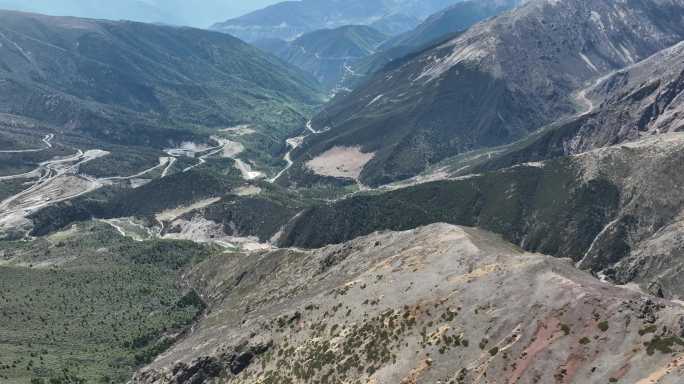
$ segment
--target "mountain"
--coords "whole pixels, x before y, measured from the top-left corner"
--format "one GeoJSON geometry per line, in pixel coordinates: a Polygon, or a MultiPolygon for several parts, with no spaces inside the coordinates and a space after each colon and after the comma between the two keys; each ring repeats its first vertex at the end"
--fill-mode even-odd
{"type": "Polygon", "coordinates": [[[210,131],[247,123],[283,132],[301,125],[308,108],[321,101],[316,82],[301,72],[228,35],[196,29],[159,26],[130,22],[115,22],[2,11],[0,19],[0,112],[37,119],[57,126],[66,131],[77,132],[108,142],[160,147],[196,137],[208,137],[210,131]],[[267,112],[280,115],[277,122],[266,116],[267,112]]]}
{"type": "MultiPolygon", "coordinates": [[[[642,59],[681,40],[684,35],[682,24],[684,4],[681,0],[626,2],[610,2],[577,0],[563,1],[533,0],[510,12],[474,26],[464,33],[442,44],[393,63],[346,97],[335,98],[311,122],[312,129],[323,133],[311,137],[293,156],[302,172],[307,172],[306,162],[325,160],[333,147],[357,148],[367,159],[358,178],[365,184],[378,185],[416,175],[427,167],[447,157],[473,150],[512,142],[563,116],[577,112],[578,106],[572,95],[589,81],[642,59]]],[[[317,172],[322,176],[330,176],[325,172],[317,172]]]]}
{"type": "Polygon", "coordinates": [[[253,44],[262,49],[275,54],[282,59],[313,75],[327,89],[333,90],[345,81],[345,76],[352,76],[351,67],[359,60],[373,54],[381,43],[386,40],[387,36],[368,26],[345,26],[334,29],[326,29],[307,33],[289,43],[282,40],[266,40],[261,43],[258,41],[253,44]]]}
{"type": "Polygon", "coordinates": [[[285,1],[248,14],[243,16],[213,25],[212,29],[234,35],[248,42],[264,39],[275,38],[292,40],[307,32],[323,29],[330,29],[346,25],[369,25],[387,34],[395,34],[407,31],[419,24],[422,19],[458,1],[457,0],[307,0],[300,1],[285,1]]]}
{"type": "Polygon", "coordinates": [[[579,93],[578,99],[587,104],[589,111],[569,119],[564,119],[517,143],[452,159],[410,182],[393,185],[381,194],[354,197],[331,205],[312,208],[302,213],[283,232],[282,245],[317,246],[344,241],[381,229],[401,230],[440,221],[463,225],[475,225],[503,234],[505,238],[531,251],[572,258],[579,266],[620,284],[636,282],[653,294],[675,298],[684,296],[678,271],[683,267],[677,256],[684,246],[680,234],[684,201],[674,192],[684,180],[676,170],[684,149],[681,120],[682,74],[684,70],[684,43],[679,43],[640,62],[601,78],[579,93]],[[312,230],[321,227],[335,229],[324,233],[312,230]]]}
{"type": "Polygon", "coordinates": [[[0,18],[0,153],[0,238],[21,239],[34,229],[32,215],[61,202],[73,208],[53,220],[53,224],[85,220],[97,215],[92,210],[70,206],[74,199],[110,200],[116,208],[109,211],[144,214],[129,207],[134,201],[147,202],[148,213],[153,207],[173,208],[197,198],[221,196],[251,180],[277,173],[286,163],[281,157],[289,145],[284,140],[303,128],[313,108],[324,99],[316,81],[299,70],[231,36],[197,29],[64,17],[54,17],[1,10],[0,18]],[[148,191],[150,195],[134,196],[128,194],[154,180],[158,182],[138,191],[148,191]]]}
{"type": "Polygon", "coordinates": [[[116,1],[100,0],[0,0],[0,9],[4,9],[47,14],[57,16],[68,16],[116,20],[129,20],[152,23],[160,23],[170,25],[185,25],[201,28],[205,28],[219,20],[240,15],[276,2],[275,0],[255,0],[226,2],[221,0],[120,0],[116,1]]]}
{"type": "Polygon", "coordinates": [[[29,1],[5,0],[0,0],[0,9],[4,9],[48,14],[58,16],[71,16],[95,18],[122,19],[155,22],[161,22],[174,23],[178,20],[171,14],[166,12],[157,6],[154,2],[137,0],[124,0],[115,2],[92,0],[33,0],[29,1]]]}
{"type": "MultiPolygon", "coordinates": [[[[478,22],[501,13],[518,4],[519,0],[488,0],[484,1],[466,1],[453,5],[445,10],[432,15],[414,29],[391,38],[371,27],[360,25],[351,25],[330,29],[324,29],[306,33],[289,42],[281,38],[266,38],[255,40],[252,44],[267,52],[269,52],[315,76],[320,83],[334,95],[344,92],[348,92],[362,82],[370,75],[380,70],[390,62],[424,49],[451,35],[464,30],[478,22]]],[[[396,31],[373,23],[372,25],[392,35],[396,35],[396,31]]]]}
{"type": "Polygon", "coordinates": [[[396,47],[420,47],[433,42],[438,41],[457,32],[462,32],[479,22],[498,15],[515,7],[521,4],[522,0],[471,0],[455,4],[430,16],[414,29],[392,38],[382,44],[381,49],[385,50],[396,47]]]}
{"type": "MultiPolygon", "coordinates": [[[[477,3],[400,0],[306,0],[278,5],[289,13],[271,16],[280,23],[306,14],[325,28],[258,40],[259,49],[227,34],[188,28],[0,11],[0,382],[10,384],[121,383],[141,384],[288,383],[433,383],[680,384],[684,375],[684,171],[684,98],[684,0],[529,0],[517,5],[506,0],[483,0],[477,3]],[[352,73],[356,91],[337,92],[323,107],[323,88],[346,87],[352,73]],[[421,26],[386,43],[389,30],[420,22],[421,26]],[[353,19],[361,24],[326,25],[353,19]],[[437,4],[445,10],[429,18],[437,4]]],[[[268,35],[270,19],[255,20],[245,28],[268,35]]]]}
{"type": "Polygon", "coordinates": [[[350,66],[349,76],[345,76],[338,87],[339,91],[349,91],[356,88],[374,74],[380,71],[391,62],[429,49],[453,38],[477,23],[511,9],[521,1],[515,0],[479,0],[475,1],[464,1],[432,15],[414,29],[388,39],[377,48],[376,52],[358,60],[350,66]]]}
{"type": "Polygon", "coordinates": [[[574,268],[570,261],[525,252],[490,233],[476,229],[437,224],[405,232],[380,232],[339,245],[310,251],[280,250],[251,254],[216,255],[205,260],[187,273],[187,281],[208,304],[208,311],[187,336],[159,358],[136,374],[133,384],[222,382],[229,383],[343,382],[411,383],[558,382],[571,383],[648,382],[676,383],[680,375],[684,310],[677,303],[653,298],[625,287],[609,286],[574,268]]]}
{"type": "Polygon", "coordinates": [[[557,157],[574,155],[595,149],[624,143],[659,134],[683,131],[679,118],[682,108],[679,96],[684,88],[680,74],[684,71],[684,42],[656,53],[656,54],[640,62],[617,71],[599,79],[591,86],[579,92],[578,97],[589,109],[586,113],[553,124],[536,134],[501,150],[490,160],[481,164],[470,164],[468,171],[488,170],[510,166],[520,163],[540,161],[557,157]]]}
{"type": "Polygon", "coordinates": [[[577,144],[569,149],[574,152],[610,145],[662,133],[682,131],[682,125],[679,119],[684,109],[680,96],[684,88],[684,43],[679,43],[671,48],[664,50],[641,62],[619,71],[601,80],[583,95],[593,108],[591,112],[585,116],[574,140],[577,144]]]}
{"type": "Polygon", "coordinates": [[[621,284],[637,283],[657,294],[675,298],[684,297],[684,291],[679,272],[683,263],[677,256],[681,251],[683,243],[678,233],[681,228],[684,201],[677,192],[684,178],[675,165],[683,161],[684,137],[683,133],[670,133],[621,145],[598,149],[577,155],[536,162],[518,163],[510,167],[488,170],[473,169],[474,173],[458,177],[439,177],[435,180],[356,196],[304,210],[283,229],[279,242],[282,247],[315,247],[339,243],[380,230],[405,230],[432,223],[444,222],[458,225],[475,226],[502,234],[505,239],[529,251],[570,258],[583,268],[605,275],[621,284]]]}

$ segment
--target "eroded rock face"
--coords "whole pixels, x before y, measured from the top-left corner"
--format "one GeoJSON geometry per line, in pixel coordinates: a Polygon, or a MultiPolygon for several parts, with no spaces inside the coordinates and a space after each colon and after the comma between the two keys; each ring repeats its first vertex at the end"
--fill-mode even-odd
{"type": "Polygon", "coordinates": [[[242,344],[230,351],[225,350],[220,354],[216,356],[201,356],[189,362],[178,361],[169,371],[163,372],[151,370],[143,371],[136,376],[135,380],[139,382],[162,382],[172,384],[200,384],[228,377],[235,377],[250,366],[255,359],[269,350],[271,344],[242,344]]]}
{"type": "Polygon", "coordinates": [[[655,296],[680,298],[684,293],[678,271],[682,269],[682,243],[679,234],[683,219],[684,199],[678,191],[684,177],[678,169],[684,162],[684,137],[681,133],[660,135],[651,138],[589,152],[575,157],[583,165],[585,177],[601,177],[618,186],[621,197],[620,208],[612,219],[598,235],[580,263],[579,267],[597,271],[604,270],[607,275],[619,283],[638,282],[655,296]]]}
{"type": "Polygon", "coordinates": [[[342,244],[311,251],[279,250],[254,254],[224,255],[205,261],[186,276],[200,290],[211,309],[187,337],[135,376],[133,383],[309,383],[313,382],[436,383],[605,383],[616,378],[619,382],[646,383],[655,378],[660,383],[677,383],[683,373],[684,342],[681,338],[684,310],[681,305],[601,282],[575,269],[570,261],[522,251],[487,231],[437,224],[405,232],[377,233],[342,244]]]}
{"type": "Polygon", "coordinates": [[[663,50],[640,62],[627,67],[596,81],[595,85],[579,93],[579,99],[591,107],[591,111],[549,131],[518,152],[515,156],[526,157],[531,161],[545,157],[576,154],[599,148],[637,140],[654,135],[682,131],[684,127],[682,120],[684,109],[681,95],[684,90],[684,42],[663,50]]]}

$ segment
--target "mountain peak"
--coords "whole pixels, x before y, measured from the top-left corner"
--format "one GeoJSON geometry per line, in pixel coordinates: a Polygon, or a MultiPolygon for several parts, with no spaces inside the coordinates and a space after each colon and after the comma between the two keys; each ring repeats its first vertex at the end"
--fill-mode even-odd
{"type": "Polygon", "coordinates": [[[357,24],[370,25],[386,34],[397,34],[410,30],[426,17],[459,0],[349,0],[345,1],[323,0],[302,0],[281,2],[243,16],[212,25],[212,29],[235,35],[247,41],[254,41],[269,38],[280,38],[286,40],[292,40],[305,33],[326,28],[334,28],[345,25],[357,24]],[[333,7],[336,12],[329,12],[333,7]]]}
{"type": "Polygon", "coordinates": [[[512,142],[560,117],[578,111],[572,94],[592,80],[644,58],[684,38],[684,0],[650,0],[638,3],[585,0],[551,1],[533,0],[495,18],[479,23],[448,41],[401,61],[379,73],[347,97],[335,99],[311,122],[316,130],[330,129],[326,133],[313,138],[297,156],[302,159],[316,157],[334,146],[361,146],[363,151],[376,153],[362,173],[361,180],[374,185],[412,176],[446,157],[473,150],[512,142]],[[381,96],[381,102],[368,109],[369,103],[381,96]]]}

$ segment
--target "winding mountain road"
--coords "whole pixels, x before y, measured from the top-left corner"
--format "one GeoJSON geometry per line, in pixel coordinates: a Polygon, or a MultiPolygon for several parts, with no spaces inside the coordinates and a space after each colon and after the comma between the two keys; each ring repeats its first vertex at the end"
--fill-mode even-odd
{"type": "Polygon", "coordinates": [[[54,138],[54,134],[47,134],[42,140],[43,143],[45,143],[45,147],[41,148],[34,149],[16,150],[0,150],[0,153],[6,153],[10,154],[15,153],[28,153],[39,152],[44,151],[53,147],[51,143],[51,142],[54,138]]]}
{"type": "Polygon", "coordinates": [[[313,135],[317,135],[326,132],[326,130],[317,131],[313,128],[311,119],[306,123],[305,128],[312,133],[305,135],[290,138],[286,140],[286,144],[291,149],[285,154],[283,159],[286,161],[287,165],[274,177],[268,180],[269,183],[274,183],[286,172],[292,167],[293,163],[291,156],[292,152],[302,145],[307,137],[313,135]]]}
{"type": "Polygon", "coordinates": [[[583,116],[592,113],[597,107],[594,102],[588,97],[588,93],[592,91],[609,78],[614,75],[618,71],[613,71],[608,74],[597,79],[589,86],[583,89],[576,94],[575,100],[580,104],[585,105],[585,110],[577,114],[577,116],[583,116]]]}
{"type": "MultiPolygon", "coordinates": [[[[133,175],[102,178],[96,178],[79,173],[80,166],[90,161],[109,155],[109,152],[97,149],[84,151],[79,149],[72,155],[43,162],[39,164],[33,171],[21,174],[0,177],[0,181],[20,179],[36,179],[28,182],[29,187],[0,202],[0,228],[10,226],[22,220],[32,213],[49,205],[73,199],[115,182],[139,178],[153,171],[164,168],[162,177],[167,175],[176,158],[166,157],[161,157],[158,164],[133,175]]],[[[49,135],[42,140],[51,147],[53,136],[49,135]]],[[[6,151],[3,153],[18,153],[38,150],[18,150],[16,151],[6,151]]]]}
{"type": "Polygon", "coordinates": [[[291,156],[292,152],[302,144],[304,140],[308,135],[306,136],[300,136],[291,138],[286,140],[287,145],[291,149],[284,155],[284,159],[287,163],[286,167],[281,170],[276,176],[268,180],[270,183],[274,183],[286,172],[292,167],[293,163],[291,156]]]}

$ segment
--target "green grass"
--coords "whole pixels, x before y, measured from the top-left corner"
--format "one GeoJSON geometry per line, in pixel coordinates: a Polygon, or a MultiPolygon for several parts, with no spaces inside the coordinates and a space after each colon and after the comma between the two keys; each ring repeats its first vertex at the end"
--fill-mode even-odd
{"type": "Polygon", "coordinates": [[[657,326],[653,324],[649,324],[640,329],[638,333],[639,333],[640,336],[643,336],[647,334],[651,334],[656,332],[657,330],[657,326]]]}
{"type": "Polygon", "coordinates": [[[211,249],[188,242],[167,241],[137,242],[119,236],[107,225],[90,223],[32,242],[0,243],[0,254],[11,260],[0,266],[0,382],[4,383],[55,382],[107,382],[122,383],[130,378],[135,368],[150,361],[173,342],[173,337],[187,327],[204,306],[194,293],[185,294],[175,287],[180,270],[210,255],[211,249]]]}

